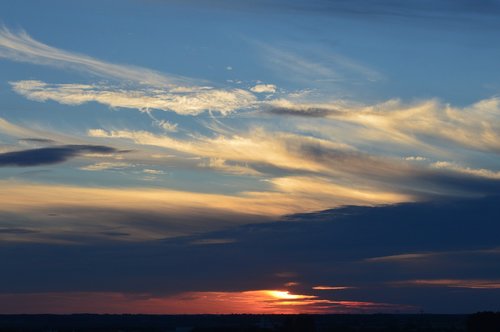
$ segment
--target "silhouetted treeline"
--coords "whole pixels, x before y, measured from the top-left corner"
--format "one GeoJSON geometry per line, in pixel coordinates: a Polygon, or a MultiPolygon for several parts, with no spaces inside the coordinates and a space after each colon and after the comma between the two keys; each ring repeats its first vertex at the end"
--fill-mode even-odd
{"type": "Polygon", "coordinates": [[[97,315],[89,314],[67,315],[0,315],[0,332],[139,332],[165,332],[169,331],[186,332],[408,332],[500,332],[500,313],[483,312],[469,315],[397,314],[347,315],[97,315]]]}
{"type": "Polygon", "coordinates": [[[468,317],[467,322],[467,332],[500,332],[500,312],[481,312],[472,315],[468,317]]]}

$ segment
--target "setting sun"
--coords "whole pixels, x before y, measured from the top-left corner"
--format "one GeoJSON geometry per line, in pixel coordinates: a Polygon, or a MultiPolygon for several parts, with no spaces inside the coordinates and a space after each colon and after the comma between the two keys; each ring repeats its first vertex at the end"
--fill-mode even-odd
{"type": "Polygon", "coordinates": [[[277,299],[290,300],[309,299],[316,298],[316,296],[303,295],[291,294],[287,291],[269,290],[271,291],[266,291],[269,295],[277,299]]]}

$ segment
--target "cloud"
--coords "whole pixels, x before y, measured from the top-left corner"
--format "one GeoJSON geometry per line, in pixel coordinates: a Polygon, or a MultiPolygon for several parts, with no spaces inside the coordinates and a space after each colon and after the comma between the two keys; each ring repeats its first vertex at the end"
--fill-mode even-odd
{"type": "MultiPolygon", "coordinates": [[[[187,140],[180,140],[167,135],[159,135],[148,131],[118,130],[90,129],[87,134],[91,137],[109,139],[128,139],[139,145],[153,146],[219,161],[227,165],[240,165],[245,162],[245,167],[254,167],[260,165],[268,165],[287,170],[322,173],[332,175],[345,171],[354,172],[361,169],[370,169],[375,173],[377,169],[390,169],[395,172],[399,165],[393,165],[391,161],[387,162],[382,159],[357,151],[348,145],[329,140],[285,132],[269,132],[263,128],[252,128],[247,132],[243,132],[209,137],[199,135],[187,140]]],[[[404,166],[398,171],[405,173],[404,166]]]]}
{"type": "Polygon", "coordinates": [[[500,289],[500,279],[496,280],[471,280],[449,279],[432,279],[430,280],[414,280],[398,282],[393,283],[396,285],[403,285],[424,286],[428,286],[457,288],[476,289],[500,289]]]}
{"type": "Polygon", "coordinates": [[[444,169],[453,171],[459,173],[475,176],[482,177],[499,180],[500,178],[500,171],[497,172],[486,169],[475,169],[467,167],[463,167],[454,163],[442,161],[431,163],[431,167],[438,169],[444,169]]]}
{"type": "Polygon", "coordinates": [[[6,228],[0,227],[0,234],[18,234],[22,235],[23,234],[30,234],[37,233],[37,231],[31,229],[23,228],[6,228]]]}
{"type": "Polygon", "coordinates": [[[350,289],[353,287],[341,286],[315,286],[311,288],[315,290],[341,290],[350,289]]]}
{"type": "Polygon", "coordinates": [[[144,169],[143,172],[147,174],[155,175],[159,175],[166,174],[165,172],[161,170],[149,169],[144,169]]]}
{"type": "Polygon", "coordinates": [[[270,110],[276,109],[275,114],[290,115],[295,114],[303,116],[316,117],[321,116],[330,120],[314,126],[301,125],[301,129],[320,130],[324,134],[328,130],[343,134],[344,141],[353,141],[358,143],[362,140],[371,144],[382,143],[390,147],[390,144],[416,148],[428,153],[448,153],[450,143],[465,148],[496,153],[500,152],[500,103],[500,98],[493,98],[481,100],[471,105],[460,108],[434,100],[427,100],[411,104],[406,104],[396,99],[373,105],[358,105],[344,101],[340,101],[328,103],[311,103],[279,99],[267,102],[270,110]]]}
{"type": "Polygon", "coordinates": [[[277,89],[276,85],[272,84],[258,84],[249,89],[253,92],[258,93],[266,93],[273,94],[275,93],[277,89]]]}
{"type": "Polygon", "coordinates": [[[48,147],[42,148],[25,150],[2,153],[0,155],[0,167],[25,167],[45,165],[55,164],[64,162],[70,159],[86,153],[112,154],[118,151],[112,147],[93,145],[63,145],[61,146],[48,147]]]}
{"type": "Polygon", "coordinates": [[[161,120],[155,122],[158,126],[168,132],[177,132],[177,130],[178,124],[174,123],[171,123],[165,120],[161,120]]]}
{"type": "Polygon", "coordinates": [[[93,171],[112,170],[117,170],[131,167],[132,165],[128,163],[122,162],[101,162],[89,165],[80,167],[80,169],[88,171],[93,171]]]}
{"type": "Polygon", "coordinates": [[[375,257],[366,259],[366,261],[371,262],[404,262],[413,261],[430,258],[431,257],[435,255],[434,253],[410,253],[406,254],[402,254],[387,256],[379,257],[375,257]]]}
{"type": "Polygon", "coordinates": [[[236,242],[236,240],[232,239],[218,239],[209,238],[205,239],[195,240],[190,243],[193,245],[211,245],[228,244],[236,242]]]}
{"type": "Polygon", "coordinates": [[[286,73],[287,77],[300,81],[306,81],[310,82],[319,79],[335,79],[339,80],[341,76],[331,65],[322,61],[315,61],[309,58],[307,58],[292,51],[279,48],[259,42],[254,44],[262,50],[263,57],[269,64],[272,69],[281,73],[286,73]]]}
{"type": "MultiPolygon", "coordinates": [[[[49,100],[69,105],[79,105],[90,102],[97,102],[115,108],[130,108],[142,111],[151,109],[175,112],[184,115],[197,115],[205,111],[213,111],[226,115],[238,109],[252,107],[256,101],[255,96],[249,92],[241,89],[224,90],[208,88],[202,88],[192,89],[188,92],[152,88],[130,89],[99,85],[65,84],[50,84],[40,81],[30,80],[26,81],[11,82],[14,91],[32,100],[43,102],[49,100]]],[[[172,125],[166,128],[173,129],[172,125]]]]}
{"type": "MultiPolygon", "coordinates": [[[[91,57],[66,51],[49,46],[33,39],[25,31],[13,32],[3,26],[0,30],[0,56],[11,60],[72,69],[112,79],[118,80],[121,84],[101,85],[77,84],[50,84],[35,80],[12,82],[13,89],[20,94],[30,99],[38,101],[53,100],[60,103],[70,105],[78,105],[93,101],[113,107],[132,108],[142,110],[155,109],[175,112],[186,115],[196,115],[204,111],[213,111],[227,114],[241,108],[252,107],[257,98],[250,92],[240,89],[217,89],[197,84],[196,80],[172,75],[165,75],[149,69],[131,66],[108,63],[91,57]]],[[[199,79],[197,83],[205,83],[199,79]]],[[[171,125],[166,129],[174,129],[171,125]]]]}
{"type": "Polygon", "coordinates": [[[383,75],[371,68],[355,60],[328,49],[314,44],[296,44],[281,46],[272,45],[262,42],[255,41],[251,44],[260,51],[263,61],[272,70],[292,81],[306,83],[313,85],[328,83],[333,83],[363,80],[371,82],[383,79],[383,75]]]}
{"type": "Polygon", "coordinates": [[[269,191],[245,191],[234,194],[218,194],[165,189],[137,188],[130,187],[104,188],[54,185],[48,184],[29,184],[17,181],[1,181],[0,195],[2,202],[0,209],[0,220],[19,220],[20,224],[32,226],[31,221],[36,220],[37,227],[45,232],[32,238],[34,242],[53,242],[66,241],[79,243],[98,240],[103,228],[118,229],[131,235],[124,240],[133,241],[178,236],[225,228],[250,222],[268,222],[276,219],[283,215],[304,211],[312,211],[349,204],[367,204],[400,202],[410,199],[404,195],[380,192],[375,187],[358,190],[313,178],[280,178],[271,180],[269,191]],[[105,225],[100,220],[106,220],[105,225]]]}
{"type": "Polygon", "coordinates": [[[50,144],[57,143],[53,140],[44,138],[23,138],[18,140],[21,142],[31,143],[40,144],[50,144]]]}
{"type": "Polygon", "coordinates": [[[32,38],[24,31],[13,32],[3,26],[0,30],[0,57],[2,57],[16,61],[73,69],[90,73],[103,77],[133,82],[135,83],[163,87],[169,86],[177,83],[189,81],[187,79],[171,75],[166,75],[144,68],[125,65],[119,65],[106,62],[84,55],[55,48],[40,42],[32,38]]]}
{"type": "Polygon", "coordinates": [[[242,175],[250,175],[254,176],[263,175],[259,172],[251,168],[246,165],[230,164],[225,160],[218,158],[209,158],[209,159],[199,164],[200,167],[205,167],[220,171],[227,173],[242,175]]]}
{"type": "Polygon", "coordinates": [[[309,146],[316,147],[318,151],[324,148],[341,149],[345,147],[340,144],[318,139],[285,133],[277,133],[271,134],[261,129],[254,129],[246,135],[241,135],[208,137],[199,136],[191,140],[179,140],[166,135],[157,135],[146,131],[114,130],[108,131],[101,129],[92,129],[88,131],[89,137],[110,138],[120,138],[129,139],[137,144],[155,146],[199,156],[222,160],[268,164],[287,169],[302,169],[316,171],[327,168],[314,160],[304,160],[303,155],[299,153],[302,149],[306,150],[309,146]],[[295,155],[293,150],[298,151],[295,155]]]}
{"type": "MultiPolygon", "coordinates": [[[[358,197],[358,203],[365,204],[372,198],[374,203],[399,201],[403,199],[411,200],[439,195],[465,195],[490,193],[498,187],[498,181],[490,175],[495,172],[484,169],[479,172],[459,172],[455,169],[434,168],[431,160],[419,163],[399,157],[372,155],[345,144],[331,140],[284,132],[268,132],[262,128],[255,128],[245,133],[219,135],[211,137],[195,136],[187,140],[181,140],[165,135],[159,135],[144,131],[91,129],[87,134],[92,137],[106,139],[128,139],[139,145],[156,147],[209,159],[197,164],[201,167],[209,167],[216,170],[232,174],[244,174],[258,176],[266,173],[274,177],[267,182],[278,185],[285,179],[291,183],[301,183],[293,188],[308,188],[318,181],[322,184],[317,186],[317,200],[322,201],[321,193],[330,192],[327,196],[336,201],[344,201],[345,197],[358,197]],[[275,170],[274,174],[268,170],[271,166],[275,170]]],[[[309,197],[315,197],[314,191],[310,191],[309,197]]]]}
{"type": "Polygon", "coordinates": [[[335,112],[334,110],[324,108],[310,107],[303,108],[285,107],[272,107],[267,110],[268,113],[276,115],[291,116],[307,117],[316,118],[323,118],[335,112]]]}

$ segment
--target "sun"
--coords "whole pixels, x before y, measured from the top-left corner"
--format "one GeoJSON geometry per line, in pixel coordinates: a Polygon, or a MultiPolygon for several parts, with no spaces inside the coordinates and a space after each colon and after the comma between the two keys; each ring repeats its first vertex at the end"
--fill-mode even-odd
{"type": "Polygon", "coordinates": [[[283,300],[293,300],[304,299],[313,298],[316,296],[302,295],[294,294],[290,294],[289,291],[270,290],[265,292],[269,295],[275,298],[283,300]]]}

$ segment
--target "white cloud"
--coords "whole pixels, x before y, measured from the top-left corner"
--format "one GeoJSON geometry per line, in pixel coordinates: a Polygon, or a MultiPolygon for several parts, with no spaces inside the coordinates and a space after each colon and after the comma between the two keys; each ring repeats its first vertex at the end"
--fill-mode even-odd
{"type": "Polygon", "coordinates": [[[270,84],[258,84],[256,85],[250,89],[252,92],[259,93],[268,93],[272,94],[276,92],[277,88],[276,85],[270,84]]]}
{"type": "Polygon", "coordinates": [[[165,174],[165,172],[160,170],[152,169],[143,169],[143,173],[154,175],[160,175],[165,174]]]}
{"type": "Polygon", "coordinates": [[[173,75],[166,75],[149,69],[126,65],[118,65],[96,59],[92,57],[62,50],[34,40],[25,31],[13,32],[4,27],[0,31],[0,56],[11,60],[72,69],[119,81],[120,85],[57,84],[49,84],[39,81],[21,81],[12,83],[14,90],[30,99],[39,101],[52,100],[69,105],[77,105],[88,102],[93,101],[113,107],[122,107],[140,109],[152,109],[167,110],[186,115],[196,115],[207,110],[227,114],[237,109],[252,106],[256,100],[255,96],[250,92],[242,89],[218,89],[198,85],[201,81],[173,75]]]}
{"type": "Polygon", "coordinates": [[[178,123],[172,123],[165,120],[158,120],[156,123],[157,125],[163,129],[168,132],[177,132],[178,123]]]}
{"type": "Polygon", "coordinates": [[[302,45],[296,45],[277,46],[259,42],[252,42],[261,52],[264,60],[272,69],[291,79],[298,81],[319,82],[329,82],[342,81],[361,78],[370,81],[375,81],[383,79],[383,75],[371,68],[353,59],[314,44],[302,45]]]}
{"type": "Polygon", "coordinates": [[[131,108],[141,110],[154,109],[166,111],[172,111],[184,115],[196,115],[208,110],[218,112],[225,115],[241,108],[251,107],[256,100],[255,96],[249,92],[241,89],[221,90],[206,88],[199,89],[194,92],[178,92],[174,93],[165,90],[151,89],[130,90],[101,85],[63,84],[50,84],[35,80],[24,80],[26,81],[11,82],[14,91],[32,100],[41,101],[53,100],[62,104],[73,105],[78,105],[89,102],[97,102],[112,107],[131,108]]]}
{"type": "Polygon", "coordinates": [[[74,69],[91,73],[102,77],[119,79],[136,83],[163,87],[175,84],[184,83],[189,83],[189,79],[177,76],[169,75],[168,76],[149,69],[127,65],[119,65],[99,60],[89,56],[63,50],[50,46],[33,39],[24,31],[13,32],[3,26],[0,30],[0,57],[6,58],[16,61],[74,69]]]}
{"type": "Polygon", "coordinates": [[[486,169],[476,169],[468,167],[464,167],[454,163],[443,161],[437,161],[439,162],[431,163],[431,167],[438,169],[450,170],[456,172],[468,175],[500,180],[500,171],[494,171],[486,169]]]}
{"type": "Polygon", "coordinates": [[[80,168],[81,170],[92,171],[114,170],[115,170],[128,168],[132,166],[134,166],[133,165],[123,162],[101,162],[97,163],[81,167],[80,168]]]}
{"type": "Polygon", "coordinates": [[[427,158],[420,156],[407,156],[409,157],[405,157],[404,160],[411,161],[426,161],[427,159],[427,158]]]}

